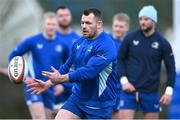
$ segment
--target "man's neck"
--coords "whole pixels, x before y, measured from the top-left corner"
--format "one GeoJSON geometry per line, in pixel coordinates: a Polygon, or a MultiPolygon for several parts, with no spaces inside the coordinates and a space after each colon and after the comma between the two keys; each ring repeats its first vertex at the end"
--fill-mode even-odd
{"type": "Polygon", "coordinates": [[[123,36],[121,36],[119,37],[114,34],[113,33],[113,38],[117,40],[122,40],[123,36]]]}
{"type": "Polygon", "coordinates": [[[60,28],[59,26],[58,31],[63,34],[67,34],[71,32],[71,28],[70,27],[64,28],[60,28]]]}
{"type": "Polygon", "coordinates": [[[143,34],[147,37],[148,37],[155,33],[155,29],[153,29],[148,32],[143,32],[143,34]]]}
{"type": "Polygon", "coordinates": [[[96,34],[91,40],[96,39],[103,31],[103,29],[99,29],[101,30],[98,30],[96,34]]]}
{"type": "Polygon", "coordinates": [[[50,40],[54,40],[55,36],[56,37],[55,33],[53,36],[50,36],[44,32],[43,35],[46,39],[50,40]]]}

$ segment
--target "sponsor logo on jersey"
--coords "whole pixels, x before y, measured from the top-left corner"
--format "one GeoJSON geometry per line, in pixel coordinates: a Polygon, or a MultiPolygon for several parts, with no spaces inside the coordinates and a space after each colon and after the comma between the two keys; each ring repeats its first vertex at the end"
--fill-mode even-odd
{"type": "Polygon", "coordinates": [[[37,45],[36,45],[38,49],[42,49],[43,48],[43,44],[38,43],[37,45]]]}
{"type": "Polygon", "coordinates": [[[139,42],[139,40],[133,40],[133,44],[134,46],[138,46],[139,42]]]}
{"type": "Polygon", "coordinates": [[[76,47],[77,51],[80,47],[80,45],[77,45],[76,47]]]}

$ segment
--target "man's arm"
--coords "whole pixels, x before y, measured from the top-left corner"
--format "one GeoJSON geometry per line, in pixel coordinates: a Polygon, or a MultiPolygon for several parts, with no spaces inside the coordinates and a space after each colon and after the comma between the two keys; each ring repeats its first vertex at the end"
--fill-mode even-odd
{"type": "Polygon", "coordinates": [[[31,44],[31,39],[29,38],[24,40],[19,44],[18,44],[14,50],[9,54],[8,60],[10,61],[13,57],[17,56],[21,56],[30,50],[31,44]]]}
{"type": "Polygon", "coordinates": [[[133,85],[129,82],[127,77],[126,74],[125,62],[127,58],[129,53],[130,41],[129,36],[126,36],[123,41],[118,53],[118,62],[120,69],[120,74],[119,72],[120,76],[120,82],[122,86],[122,89],[127,92],[131,92],[136,90],[135,89],[133,85]]]}
{"type": "Polygon", "coordinates": [[[175,62],[173,53],[172,49],[170,45],[167,41],[164,41],[163,44],[162,49],[162,53],[163,51],[162,57],[164,61],[166,68],[167,74],[167,78],[166,89],[164,94],[161,98],[160,101],[161,103],[166,105],[170,104],[173,92],[173,88],[175,81],[176,72],[175,71],[175,62]]]}

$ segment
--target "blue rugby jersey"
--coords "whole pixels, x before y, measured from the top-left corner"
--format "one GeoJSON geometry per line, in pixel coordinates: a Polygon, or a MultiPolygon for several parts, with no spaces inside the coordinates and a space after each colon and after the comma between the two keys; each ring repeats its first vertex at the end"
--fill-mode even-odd
{"type": "Polygon", "coordinates": [[[116,102],[117,95],[117,89],[116,84],[117,82],[115,70],[117,54],[115,46],[111,38],[104,32],[102,32],[102,33],[92,40],[90,40],[84,37],[81,38],[74,43],[72,49],[72,53],[70,57],[67,61],[59,70],[60,74],[64,74],[68,73],[70,82],[75,82],[75,84],[73,88],[73,92],[72,96],[75,98],[73,100],[83,105],[93,107],[103,107],[114,106],[116,102]],[[74,67],[74,71],[70,72],[69,69],[74,67]]]}
{"type": "MultiPolygon", "coordinates": [[[[38,79],[47,80],[47,78],[46,78],[41,75],[41,71],[52,71],[50,67],[53,66],[57,69],[59,69],[59,68],[67,59],[69,51],[67,44],[57,35],[56,36],[53,40],[48,40],[48,39],[44,37],[43,33],[40,33],[33,36],[28,37],[19,44],[17,46],[10,54],[8,59],[10,60],[14,57],[17,56],[21,56],[25,54],[25,53],[29,53],[33,56],[31,56],[32,67],[30,71],[34,73],[35,76],[34,77],[38,79]]],[[[30,64],[29,62],[28,64],[30,64]]],[[[32,75],[31,73],[30,75],[32,75]]]]}
{"type": "MultiPolygon", "coordinates": [[[[69,49],[69,52],[71,53],[72,46],[75,41],[81,37],[76,33],[73,31],[68,32],[70,33],[64,34],[60,32],[57,32],[60,37],[66,41],[69,49]]],[[[69,54],[69,55],[70,55],[70,54],[69,54]]]]}
{"type": "Polygon", "coordinates": [[[175,79],[176,72],[175,71],[175,64],[173,52],[171,47],[168,41],[158,32],[153,33],[150,37],[146,37],[140,29],[135,31],[128,34],[124,39],[122,43],[118,58],[120,66],[120,70],[121,76],[127,76],[128,79],[130,83],[132,83],[135,87],[137,91],[144,92],[157,92],[160,81],[160,73],[161,63],[163,59],[167,70],[167,86],[169,86],[173,87],[175,79]],[[124,64],[123,60],[127,61],[124,64]]]}

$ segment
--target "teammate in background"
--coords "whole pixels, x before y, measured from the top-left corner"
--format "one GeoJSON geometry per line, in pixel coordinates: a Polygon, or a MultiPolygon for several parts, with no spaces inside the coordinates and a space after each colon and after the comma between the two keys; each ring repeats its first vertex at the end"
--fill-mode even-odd
{"type": "Polygon", "coordinates": [[[168,118],[171,119],[180,119],[180,112],[179,108],[180,104],[180,98],[179,94],[180,88],[180,72],[178,69],[177,72],[176,79],[175,83],[174,90],[172,98],[172,101],[168,110],[169,115],[168,118]]]}
{"type": "MultiPolygon", "coordinates": [[[[70,27],[72,19],[71,13],[70,9],[65,6],[58,6],[56,10],[56,14],[58,18],[58,33],[63,40],[64,38],[65,42],[66,40],[69,48],[70,53],[71,51],[72,45],[76,40],[80,38],[80,36],[72,30],[72,28],[70,27]]],[[[54,108],[55,109],[59,110],[60,108],[63,104],[68,98],[72,93],[72,89],[73,83],[63,83],[65,84],[61,84],[57,85],[54,87],[55,91],[56,100],[54,108]]]]}
{"type": "Polygon", "coordinates": [[[41,75],[41,71],[44,70],[50,70],[50,66],[54,66],[55,68],[59,68],[60,65],[66,61],[67,57],[68,47],[65,42],[64,43],[56,33],[57,23],[57,18],[55,13],[47,12],[44,16],[43,26],[44,30],[43,32],[27,38],[23,41],[11,52],[9,56],[9,60],[16,56],[21,56],[25,54],[26,53],[28,53],[32,55],[31,64],[29,60],[28,62],[29,66],[30,70],[29,69],[30,76],[25,80],[24,89],[24,93],[25,99],[30,111],[31,115],[33,119],[52,119],[53,117],[52,113],[53,107],[55,100],[55,98],[53,94],[53,88],[48,89],[47,91],[41,94],[35,94],[33,95],[27,92],[27,88],[28,89],[26,84],[29,84],[34,82],[34,78],[39,79],[43,79],[41,80],[46,81],[47,79],[41,75]]]}
{"type": "Polygon", "coordinates": [[[49,78],[49,80],[45,82],[41,81],[42,80],[37,80],[33,83],[28,85],[30,87],[29,91],[33,93],[40,93],[46,90],[50,87],[56,84],[60,84],[66,82],[74,82],[75,84],[73,88],[73,93],[65,103],[57,114],[56,119],[77,119],[81,118],[92,119],[110,119],[113,111],[113,107],[116,102],[116,81],[115,77],[116,73],[115,74],[116,58],[116,49],[114,44],[112,40],[103,30],[103,23],[101,13],[98,9],[92,8],[88,9],[84,10],[81,20],[81,24],[83,35],[84,36],[76,41],[73,45],[72,49],[72,53],[70,57],[66,63],[57,70],[55,68],[51,67],[54,72],[41,71],[43,75],[49,78]],[[74,66],[74,72],[69,72],[70,66],[74,66]]]}
{"type": "Polygon", "coordinates": [[[157,16],[157,12],[155,8],[151,6],[145,6],[140,10],[139,15],[139,21],[140,29],[128,34],[124,39],[121,46],[120,52],[118,56],[120,67],[122,89],[120,99],[120,106],[119,117],[122,119],[133,119],[136,110],[138,109],[144,113],[144,118],[149,119],[158,119],[160,110],[160,103],[166,105],[167,105],[171,102],[171,98],[173,93],[173,87],[175,79],[176,72],[175,71],[175,63],[172,49],[169,43],[160,33],[156,31],[157,16]],[[161,63],[163,59],[167,70],[167,80],[166,89],[164,94],[159,101],[158,94],[158,89],[160,81],[160,73],[161,63]]]}
{"type": "MultiPolygon", "coordinates": [[[[127,33],[129,29],[130,19],[128,15],[124,13],[119,13],[115,14],[112,20],[112,31],[113,31],[111,35],[110,33],[110,36],[113,40],[116,46],[117,52],[117,53],[120,51],[118,51],[121,45],[122,41],[124,37],[127,33]]],[[[118,93],[118,97],[114,112],[112,118],[115,119],[119,118],[118,114],[120,99],[119,100],[121,88],[120,83],[120,77],[119,75],[120,71],[118,65],[117,67],[117,76],[118,84],[117,82],[118,93]]]]}

